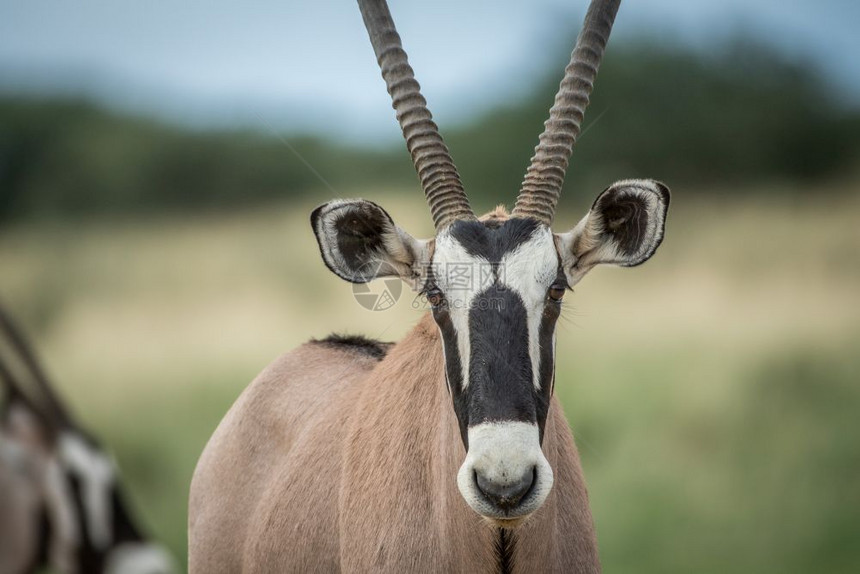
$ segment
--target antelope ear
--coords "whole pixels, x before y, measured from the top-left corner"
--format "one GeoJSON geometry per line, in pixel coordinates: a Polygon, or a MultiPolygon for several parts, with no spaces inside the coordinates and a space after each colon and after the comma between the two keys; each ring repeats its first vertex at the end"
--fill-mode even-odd
{"type": "Polygon", "coordinates": [[[354,283],[365,283],[379,277],[398,276],[405,280],[418,277],[420,273],[420,262],[424,260],[430,242],[426,240],[417,240],[397,226],[387,212],[376,204],[365,200],[335,200],[316,208],[311,215],[311,224],[317,240],[323,260],[329,269],[341,278],[354,283]]]}
{"type": "Polygon", "coordinates": [[[585,217],[568,233],[556,235],[564,270],[570,286],[576,283],[597,264],[611,264],[627,267],[639,265],[651,257],[662,241],[670,198],[669,189],[662,183],[651,180],[626,180],[615,183],[600,194],[585,217]]]}

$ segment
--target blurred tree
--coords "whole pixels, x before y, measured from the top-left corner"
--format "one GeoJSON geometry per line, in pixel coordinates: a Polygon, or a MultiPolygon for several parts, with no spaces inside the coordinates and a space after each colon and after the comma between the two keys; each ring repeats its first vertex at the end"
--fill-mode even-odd
{"type": "MultiPolygon", "coordinates": [[[[767,48],[739,38],[717,54],[706,57],[677,49],[643,44],[610,49],[602,66],[565,186],[571,189],[587,186],[596,192],[620,177],[649,177],[664,179],[674,185],[729,188],[735,184],[825,177],[850,167],[859,150],[860,114],[841,105],[810,66],[789,62],[767,48]]],[[[494,110],[448,137],[452,152],[472,193],[497,197],[499,193],[516,193],[559,84],[563,63],[528,97],[515,105],[494,110]]]]}
{"type": "MultiPolygon", "coordinates": [[[[639,44],[610,49],[601,72],[566,186],[598,190],[619,177],[651,177],[668,180],[674,186],[729,189],[738,184],[822,178],[850,168],[860,149],[856,136],[860,131],[860,112],[841,105],[810,66],[789,62],[765,47],[741,39],[728,44],[722,52],[704,56],[679,49],[639,44]]],[[[185,130],[146,120],[115,115],[86,102],[40,100],[0,97],[0,220],[33,216],[67,216],[169,209],[208,209],[299,196],[330,184],[335,190],[370,185],[417,187],[417,182],[401,143],[381,151],[348,147],[314,137],[293,136],[288,142],[250,131],[214,132],[185,130]],[[295,156],[294,149],[325,178],[325,183],[295,156]]],[[[544,80],[536,83],[534,91],[520,101],[486,112],[473,122],[445,133],[464,180],[480,209],[502,199],[512,202],[552,101],[566,56],[560,53],[544,80]]],[[[578,202],[590,194],[567,194],[578,202]]]]}

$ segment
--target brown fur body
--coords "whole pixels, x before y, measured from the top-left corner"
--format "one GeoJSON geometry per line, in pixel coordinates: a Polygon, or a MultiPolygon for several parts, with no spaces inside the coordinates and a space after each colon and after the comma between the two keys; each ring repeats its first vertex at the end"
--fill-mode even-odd
{"type": "MultiPolygon", "coordinates": [[[[349,348],[311,342],[277,359],[242,394],[213,435],[198,464],[191,487],[189,523],[189,567],[191,574],[321,572],[370,572],[413,573],[434,572],[499,573],[500,569],[496,548],[500,530],[471,510],[459,494],[455,478],[465,454],[444,376],[442,349],[436,326],[429,314],[381,361],[349,348]]],[[[596,542],[577,450],[559,402],[553,397],[542,448],[555,473],[555,485],[544,505],[513,532],[512,572],[599,573],[596,542]]]]}
{"type": "Polygon", "coordinates": [[[38,487],[0,460],[0,574],[19,574],[31,571],[35,564],[39,548],[38,532],[41,509],[38,487]]]}

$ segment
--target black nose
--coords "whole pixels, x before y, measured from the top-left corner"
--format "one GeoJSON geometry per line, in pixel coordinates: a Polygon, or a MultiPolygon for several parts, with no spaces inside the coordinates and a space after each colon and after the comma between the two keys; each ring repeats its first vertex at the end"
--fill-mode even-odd
{"type": "Polygon", "coordinates": [[[494,505],[503,510],[506,511],[516,508],[525,495],[529,492],[536,479],[536,468],[533,468],[517,480],[501,482],[489,480],[484,477],[479,473],[476,473],[476,481],[479,489],[494,505]]]}

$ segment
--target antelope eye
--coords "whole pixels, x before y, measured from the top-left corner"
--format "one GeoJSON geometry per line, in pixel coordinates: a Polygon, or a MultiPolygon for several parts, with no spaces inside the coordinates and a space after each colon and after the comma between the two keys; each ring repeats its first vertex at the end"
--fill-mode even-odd
{"type": "Polygon", "coordinates": [[[433,307],[437,307],[442,304],[444,298],[442,293],[437,287],[432,289],[428,290],[426,296],[428,301],[433,307]]]}
{"type": "Polygon", "coordinates": [[[566,289],[563,285],[555,284],[550,287],[548,292],[548,296],[551,300],[556,301],[560,301],[563,299],[566,289]]]}

